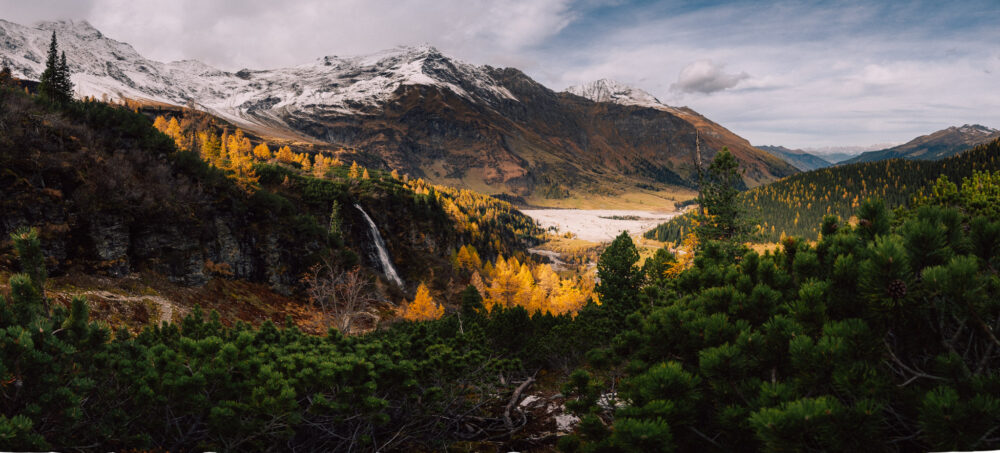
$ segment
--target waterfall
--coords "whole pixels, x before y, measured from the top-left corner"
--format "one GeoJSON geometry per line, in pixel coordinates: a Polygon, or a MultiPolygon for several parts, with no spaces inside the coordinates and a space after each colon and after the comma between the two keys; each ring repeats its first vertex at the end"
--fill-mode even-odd
{"type": "Polygon", "coordinates": [[[398,275],[390,259],[383,240],[374,222],[363,209],[359,204],[353,204],[362,214],[369,225],[377,251],[378,258],[381,264],[386,277],[402,288],[403,282],[398,275]]]}

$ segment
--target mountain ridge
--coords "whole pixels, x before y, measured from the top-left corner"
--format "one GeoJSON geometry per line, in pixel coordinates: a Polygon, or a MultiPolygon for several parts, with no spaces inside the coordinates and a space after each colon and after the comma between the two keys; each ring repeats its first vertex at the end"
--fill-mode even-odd
{"type": "Polygon", "coordinates": [[[919,136],[908,142],[897,146],[881,150],[866,152],[846,161],[839,162],[838,164],[845,164],[876,161],[897,158],[913,160],[940,160],[960,153],[972,147],[1000,137],[1000,130],[976,124],[966,124],[962,126],[953,126],[925,135],[919,136]]]}
{"type": "Polygon", "coordinates": [[[650,95],[645,105],[599,102],[564,92],[558,94],[516,69],[472,65],[447,57],[432,46],[399,47],[369,55],[342,57],[328,55],[291,68],[226,72],[192,59],[163,63],[144,58],[129,45],[106,37],[87,22],[45,22],[32,29],[9,22],[0,23],[0,59],[22,77],[38,76],[51,31],[57,31],[68,56],[78,94],[109,99],[122,98],[181,106],[193,105],[241,127],[269,137],[359,149],[379,157],[385,166],[433,181],[490,193],[512,193],[540,205],[553,205],[568,200],[598,196],[624,197],[635,192],[656,203],[670,203],[662,194],[695,186],[694,147],[699,135],[705,162],[725,145],[745,167],[744,184],[750,187],[796,173],[796,168],[753,147],[746,140],[692,110],[665,106],[650,95]]]}
{"type": "Polygon", "coordinates": [[[773,146],[764,145],[756,147],[788,162],[797,168],[802,171],[808,171],[833,165],[834,163],[827,160],[817,155],[812,154],[800,149],[791,149],[781,146],[773,146]]]}

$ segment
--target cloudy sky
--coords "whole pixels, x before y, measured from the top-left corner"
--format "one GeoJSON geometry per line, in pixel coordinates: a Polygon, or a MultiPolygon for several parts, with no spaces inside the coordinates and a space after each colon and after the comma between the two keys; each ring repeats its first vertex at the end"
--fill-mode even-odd
{"type": "Polygon", "coordinates": [[[793,147],[819,147],[901,142],[954,124],[977,123],[1000,129],[1000,0],[944,1],[938,0],[778,1],[479,0],[159,0],[0,0],[0,17],[25,24],[48,19],[85,19],[110,37],[128,42],[148,57],[164,61],[194,58],[224,69],[269,68],[305,63],[323,55],[348,55],[366,53],[403,44],[432,44],[446,53],[473,63],[517,67],[554,90],[600,78],[610,78],[647,90],[669,105],[688,105],[758,145],[777,144],[793,147]]]}

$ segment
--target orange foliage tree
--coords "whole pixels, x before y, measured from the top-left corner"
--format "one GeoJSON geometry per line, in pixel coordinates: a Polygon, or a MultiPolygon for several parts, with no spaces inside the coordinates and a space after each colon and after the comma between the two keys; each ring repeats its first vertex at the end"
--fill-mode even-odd
{"type": "Polygon", "coordinates": [[[414,300],[407,304],[403,309],[402,318],[412,321],[422,321],[438,319],[444,314],[444,307],[435,303],[427,286],[422,282],[418,288],[414,300]]]}
{"type": "Polygon", "coordinates": [[[573,314],[580,310],[593,296],[594,280],[587,276],[563,279],[547,264],[538,264],[532,267],[525,263],[520,263],[514,256],[508,259],[498,256],[496,264],[491,265],[488,261],[483,267],[483,275],[489,278],[489,283],[484,283],[478,272],[473,273],[470,283],[477,287],[484,295],[484,303],[487,308],[498,306],[509,307],[520,306],[532,313],[537,311],[554,314],[573,314]]]}

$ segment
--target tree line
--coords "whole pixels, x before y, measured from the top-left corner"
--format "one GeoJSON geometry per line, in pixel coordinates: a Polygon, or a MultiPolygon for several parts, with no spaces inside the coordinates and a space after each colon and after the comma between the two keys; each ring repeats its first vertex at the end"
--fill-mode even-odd
{"type": "MultiPolygon", "coordinates": [[[[746,191],[739,197],[746,211],[748,221],[752,224],[750,240],[764,242],[779,242],[783,236],[797,236],[814,239],[819,236],[821,219],[827,215],[835,215],[847,220],[855,217],[860,205],[867,199],[880,199],[892,209],[909,206],[913,198],[921,196],[933,185],[938,176],[944,175],[956,182],[977,172],[1000,170],[1000,143],[995,141],[974,147],[958,155],[939,161],[902,160],[898,159],[830,167],[797,174],[773,183],[746,191]]],[[[680,216],[646,233],[645,237],[662,241],[679,242],[693,229],[691,216],[680,216]]]]}

